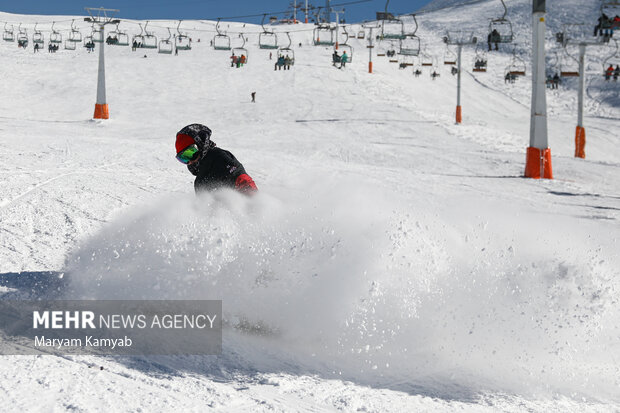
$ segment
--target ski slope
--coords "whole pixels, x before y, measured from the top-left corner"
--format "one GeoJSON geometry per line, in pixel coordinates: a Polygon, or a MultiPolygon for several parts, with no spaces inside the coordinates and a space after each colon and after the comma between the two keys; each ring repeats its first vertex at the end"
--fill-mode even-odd
{"type": "MultiPolygon", "coordinates": [[[[312,46],[312,25],[278,26],[276,32],[290,31],[296,62],[291,71],[274,71],[268,50],[258,49],[259,26],[231,22],[226,28],[235,47],[239,30],[246,34],[250,60],[244,68],[231,68],[228,52],[212,50],[213,22],[182,22],[194,40],[193,49],[174,56],[123,47],[106,47],[106,81],[110,120],[93,121],[98,49],[34,53],[4,42],[0,45],[0,254],[0,292],[2,298],[159,299],[222,299],[228,325],[244,319],[269,326],[271,333],[262,335],[226,328],[222,356],[180,357],[0,356],[0,398],[6,411],[253,411],[604,412],[620,410],[619,319],[620,151],[620,86],[590,77],[586,105],[587,159],[573,158],[576,120],[576,81],[547,92],[549,137],[555,180],[522,179],[529,134],[531,71],[511,85],[503,83],[512,48],[490,53],[488,73],[471,74],[475,49],[464,49],[463,124],[455,126],[456,80],[446,65],[435,66],[442,76],[432,81],[428,67],[420,78],[375,55],[373,73],[368,75],[366,42],[352,38],[353,60],[343,71],[331,66],[331,48],[312,46]],[[259,194],[251,199],[226,191],[195,197],[192,176],[174,158],[174,136],[181,127],[198,121],[211,127],[217,145],[234,153],[259,186],[259,194]]],[[[489,19],[502,10],[494,1],[479,1],[418,16],[425,51],[442,61],[445,47],[440,40],[446,26],[470,29],[483,38],[489,19]]],[[[556,9],[577,19],[595,17],[596,5],[549,1],[549,42],[562,21],[551,13],[556,9]]],[[[530,18],[527,0],[513,2],[518,55],[527,62],[530,18]]],[[[33,23],[57,20],[56,29],[69,30],[71,16],[22,16],[0,13],[1,21],[33,23]]],[[[150,22],[159,38],[176,22],[150,22]]],[[[594,66],[609,50],[587,53],[594,66]]],[[[120,27],[137,34],[138,25],[124,21],[120,27]]]]}

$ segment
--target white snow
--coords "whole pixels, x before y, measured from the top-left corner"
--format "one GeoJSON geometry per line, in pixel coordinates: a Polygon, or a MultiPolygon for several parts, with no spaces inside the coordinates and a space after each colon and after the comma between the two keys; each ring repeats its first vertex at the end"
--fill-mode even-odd
{"type": "MultiPolygon", "coordinates": [[[[257,48],[260,26],[231,23],[227,28],[236,47],[240,30],[248,35],[249,63],[241,69],[230,68],[229,53],[212,50],[213,22],[182,22],[193,38],[193,49],[173,56],[125,47],[106,47],[107,96],[111,119],[93,122],[98,53],[61,50],[55,54],[18,49],[15,43],[0,43],[0,286],[3,299],[51,297],[99,299],[221,299],[230,325],[241,317],[273,329],[266,337],[226,328],[222,356],[165,357],[7,356],[0,357],[0,398],[5,411],[325,411],[607,412],[620,409],[619,287],[620,151],[620,85],[590,74],[586,104],[587,159],[575,159],[576,80],[547,93],[549,136],[555,180],[522,179],[529,136],[531,73],[510,85],[502,79],[513,48],[488,53],[489,72],[472,75],[474,48],[464,49],[463,125],[454,125],[456,81],[448,66],[438,65],[442,76],[432,82],[427,67],[420,78],[375,55],[373,74],[368,74],[366,42],[353,39],[354,59],[343,71],[330,66],[332,49],[311,46],[312,25],[273,27],[279,33],[290,29],[297,61],[291,71],[275,71],[268,51],[257,48]],[[195,197],[190,173],[174,159],[174,135],[182,127],[196,121],[210,126],[216,144],[235,153],[261,189],[253,199],[226,191],[195,197]],[[250,92],[257,91],[257,103],[250,103],[250,92]]],[[[418,16],[425,51],[442,61],[444,29],[471,29],[484,41],[489,19],[502,12],[498,1],[479,1],[418,16]]],[[[597,2],[549,1],[548,50],[564,18],[596,20],[597,2]]],[[[517,39],[516,53],[529,63],[530,1],[508,1],[517,39]]],[[[0,20],[27,25],[30,36],[35,22],[62,21],[54,27],[67,33],[71,16],[23,16],[0,13],[0,20]]],[[[612,49],[588,50],[589,65],[596,68],[612,49]]],[[[175,22],[157,21],[151,27],[161,38],[175,22]]],[[[138,25],[123,21],[121,29],[139,33],[138,25]]],[[[84,34],[88,27],[76,18],[84,34]]]]}

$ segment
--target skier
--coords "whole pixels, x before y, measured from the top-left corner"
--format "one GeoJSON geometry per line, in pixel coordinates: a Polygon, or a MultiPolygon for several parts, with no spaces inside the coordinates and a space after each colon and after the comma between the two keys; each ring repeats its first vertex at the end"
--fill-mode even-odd
{"type": "Polygon", "coordinates": [[[561,80],[560,77],[557,72],[556,72],[553,77],[552,82],[553,80],[553,89],[558,89],[558,87],[560,83],[561,80]]]}
{"type": "Polygon", "coordinates": [[[244,194],[251,194],[257,191],[256,184],[246,172],[243,166],[231,152],[217,147],[211,139],[211,131],[207,126],[200,124],[190,124],[181,129],[176,136],[176,158],[182,163],[187,165],[188,169],[196,178],[194,184],[195,191],[198,193],[205,190],[211,190],[223,187],[233,188],[244,194]]]}
{"type": "Polygon", "coordinates": [[[611,65],[606,69],[605,74],[605,80],[608,81],[610,80],[613,74],[614,70],[613,65],[611,65]]]}
{"type": "Polygon", "coordinates": [[[343,51],[343,53],[340,59],[341,64],[340,67],[341,68],[345,67],[345,66],[348,61],[348,56],[346,52],[347,51],[343,51]]]}
{"type": "Polygon", "coordinates": [[[614,69],[613,76],[613,80],[616,81],[617,81],[620,76],[620,65],[616,65],[616,68],[614,69]]]}

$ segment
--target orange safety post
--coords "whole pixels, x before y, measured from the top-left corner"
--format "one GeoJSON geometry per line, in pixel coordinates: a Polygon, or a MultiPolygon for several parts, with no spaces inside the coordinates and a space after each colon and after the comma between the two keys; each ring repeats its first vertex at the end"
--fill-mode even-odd
{"type": "Polygon", "coordinates": [[[585,151],[586,137],[585,128],[581,126],[576,126],[575,149],[575,157],[577,157],[585,159],[585,151]]]}
{"type": "Polygon", "coordinates": [[[526,158],[525,177],[529,178],[538,179],[544,178],[545,179],[553,179],[552,173],[551,156],[551,152],[549,148],[543,149],[532,147],[527,148],[526,158]]]}

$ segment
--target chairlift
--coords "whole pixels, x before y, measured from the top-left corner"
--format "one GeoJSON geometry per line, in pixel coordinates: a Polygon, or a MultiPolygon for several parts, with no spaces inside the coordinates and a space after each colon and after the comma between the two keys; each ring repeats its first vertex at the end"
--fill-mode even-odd
{"type": "Polygon", "coordinates": [[[248,51],[245,47],[246,41],[246,39],[242,32],[239,35],[243,42],[240,46],[232,48],[232,55],[239,56],[245,56],[245,62],[243,63],[247,63],[248,59],[248,51]]]}
{"type": "Polygon", "coordinates": [[[604,59],[603,64],[603,76],[607,77],[609,75],[607,71],[610,66],[616,68],[620,67],[620,48],[617,39],[613,39],[615,47],[614,52],[604,59]]]}
{"type": "Polygon", "coordinates": [[[64,49],[67,50],[76,50],[76,42],[72,41],[69,39],[65,39],[64,44],[64,49]]]}
{"type": "Polygon", "coordinates": [[[336,29],[332,25],[328,23],[320,23],[313,29],[313,41],[314,45],[319,46],[335,46],[335,38],[334,34],[336,29]]]}
{"type": "Polygon", "coordinates": [[[407,67],[411,67],[415,65],[418,60],[419,62],[419,57],[416,55],[412,55],[400,54],[399,59],[399,69],[406,69],[407,67]]]}
{"type": "Polygon", "coordinates": [[[519,57],[516,53],[516,46],[513,50],[512,59],[509,65],[505,71],[505,77],[510,76],[511,80],[519,77],[520,76],[526,76],[526,64],[524,60],[519,57]]]}
{"type": "Polygon", "coordinates": [[[360,29],[357,34],[357,39],[365,39],[365,31],[362,29],[360,29]]]}
{"type": "Polygon", "coordinates": [[[55,22],[52,22],[52,29],[51,27],[52,32],[50,35],[49,42],[53,44],[58,44],[62,43],[62,34],[55,30],[54,29],[55,22]]]}
{"type": "Polygon", "coordinates": [[[457,63],[457,56],[455,52],[451,50],[448,46],[446,46],[446,50],[444,54],[444,58],[443,61],[444,65],[456,65],[457,63]]]}
{"type": "Polygon", "coordinates": [[[428,67],[433,66],[434,58],[431,56],[423,52],[421,52],[421,66],[428,67]]]}
{"type": "Polygon", "coordinates": [[[292,41],[289,32],[286,32],[287,37],[289,41],[288,45],[285,47],[280,47],[278,50],[277,54],[278,58],[282,57],[284,58],[289,57],[291,61],[291,65],[294,65],[295,59],[295,53],[293,49],[291,47],[292,41]]]}
{"type": "Polygon", "coordinates": [[[579,63],[578,59],[568,53],[568,52],[565,46],[563,49],[563,54],[559,58],[559,73],[561,77],[579,77],[579,63]]]}
{"type": "Polygon", "coordinates": [[[161,39],[159,42],[158,53],[163,54],[172,54],[173,50],[173,44],[170,39],[172,38],[171,32],[169,27],[168,30],[169,35],[167,39],[161,39]]]}
{"type": "Polygon", "coordinates": [[[154,32],[148,32],[147,29],[149,21],[147,21],[144,28],[144,33],[143,37],[142,48],[152,49],[156,49],[158,48],[158,44],[157,37],[152,33],[154,32]]]}
{"type": "Polygon", "coordinates": [[[38,44],[42,46],[44,45],[44,36],[41,31],[36,28],[38,23],[35,23],[35,25],[33,37],[33,42],[35,45],[38,44]]]}
{"type": "Polygon", "coordinates": [[[216,50],[231,50],[231,41],[229,36],[220,32],[219,27],[220,23],[220,19],[219,17],[216,26],[216,30],[217,34],[213,37],[213,48],[216,50]]]}
{"type": "Polygon", "coordinates": [[[17,37],[18,47],[26,48],[28,45],[28,40],[27,29],[24,28],[22,31],[21,27],[21,23],[20,22],[18,29],[18,33],[17,37]]]}
{"type": "Polygon", "coordinates": [[[380,40],[387,39],[392,39],[401,40],[405,38],[404,22],[402,20],[395,17],[387,11],[389,2],[391,0],[387,0],[386,3],[384,12],[376,12],[377,20],[381,20],[381,32],[379,36],[380,40]]]}
{"type": "Polygon", "coordinates": [[[127,33],[122,31],[120,31],[119,26],[120,23],[116,23],[116,29],[111,31],[110,30],[109,37],[112,41],[110,41],[109,45],[124,46],[128,46],[129,44],[129,37],[127,33]]]}
{"type": "Polygon", "coordinates": [[[69,34],[68,41],[71,42],[77,43],[82,41],[82,35],[80,31],[76,28],[74,26],[74,20],[72,20],[71,27],[71,31],[69,34]]]}
{"type": "Polygon", "coordinates": [[[91,27],[91,33],[90,38],[91,36],[91,41],[97,43],[103,43],[104,39],[103,38],[103,32],[101,28],[102,27],[98,27],[93,23],[91,27]]]}
{"type": "Polygon", "coordinates": [[[352,46],[348,44],[349,36],[347,29],[346,31],[346,26],[343,26],[344,33],[345,39],[342,43],[339,43],[339,50],[342,50],[343,54],[345,51],[347,54],[347,63],[351,63],[353,59],[353,48],[352,46]]]}
{"type": "Polygon", "coordinates": [[[4,25],[3,40],[9,42],[13,42],[15,38],[14,33],[13,25],[12,24],[10,29],[11,30],[7,29],[7,23],[6,21],[4,25]]]}
{"type": "Polygon", "coordinates": [[[476,46],[474,62],[473,72],[486,72],[488,64],[487,52],[481,48],[479,42],[476,46]]]}
{"type": "Polygon", "coordinates": [[[278,49],[278,44],[277,37],[276,33],[268,31],[264,26],[264,22],[266,15],[265,13],[262,20],[261,24],[263,31],[259,35],[259,49],[278,49]]]}
{"type": "Polygon", "coordinates": [[[620,14],[620,0],[604,0],[601,2],[600,13],[600,17],[597,25],[595,28],[595,35],[604,36],[607,42],[612,37],[615,30],[620,30],[620,21],[615,20],[615,17],[620,14]]]}
{"type": "Polygon", "coordinates": [[[179,22],[177,26],[177,35],[175,41],[175,46],[176,50],[191,50],[191,38],[185,34],[183,34],[180,30],[180,25],[182,21],[183,20],[179,20],[179,22]]]}
{"type": "Polygon", "coordinates": [[[138,34],[133,35],[132,40],[132,45],[134,45],[139,48],[141,48],[144,43],[145,38],[143,32],[144,34],[144,31],[141,23],[138,23],[139,26],[141,30],[142,31],[138,34]]]}
{"type": "Polygon", "coordinates": [[[399,55],[410,56],[418,56],[420,52],[421,48],[421,42],[420,38],[416,35],[418,27],[417,20],[415,14],[412,14],[415,25],[414,31],[408,34],[403,38],[399,42],[399,55]]]}
{"type": "Polygon", "coordinates": [[[507,12],[507,8],[504,2],[504,0],[500,0],[504,9],[503,16],[496,19],[492,19],[489,25],[489,43],[512,43],[514,36],[511,20],[506,19],[507,12]]]}

